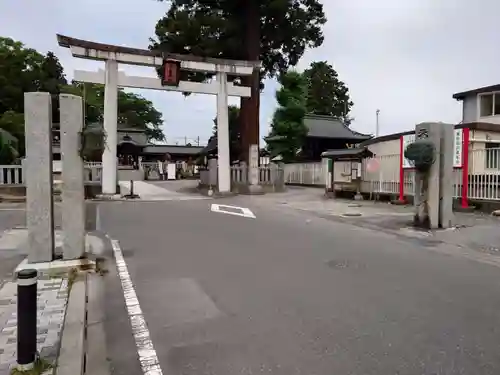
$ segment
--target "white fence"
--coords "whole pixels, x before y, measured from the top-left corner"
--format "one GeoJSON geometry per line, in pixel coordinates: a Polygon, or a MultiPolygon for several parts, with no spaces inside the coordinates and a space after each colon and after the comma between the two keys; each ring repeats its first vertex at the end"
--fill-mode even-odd
{"type": "Polygon", "coordinates": [[[23,184],[23,174],[21,165],[0,165],[0,185],[19,185],[23,184]]]}
{"type": "Polygon", "coordinates": [[[326,172],[325,167],[323,163],[296,163],[292,164],[285,164],[284,169],[284,177],[285,183],[290,184],[310,185],[325,186],[326,180],[326,172]]]}
{"type": "MultiPolygon", "coordinates": [[[[500,200],[500,148],[486,148],[475,150],[469,150],[468,165],[468,175],[467,198],[474,200],[500,200]]],[[[362,177],[361,190],[365,193],[372,193],[387,194],[396,196],[400,195],[400,153],[389,155],[383,155],[363,160],[362,166],[362,177]]],[[[286,164],[284,170],[285,183],[292,184],[325,187],[327,175],[326,165],[322,162],[314,162],[312,163],[300,163],[286,164]]],[[[403,189],[405,196],[412,196],[414,192],[414,171],[410,169],[405,169],[403,175],[403,189]]],[[[463,180],[463,173],[461,168],[455,168],[453,172],[453,197],[458,198],[462,196],[463,180]]],[[[335,181],[341,181],[346,178],[344,169],[349,165],[345,162],[336,162],[334,167],[335,181]]]]}
{"type": "MultiPolygon", "coordinates": [[[[25,181],[25,177],[23,174],[23,169],[21,165],[0,165],[0,185],[8,186],[19,185],[24,185],[25,181]]],[[[101,181],[102,167],[101,163],[86,163],[84,167],[85,179],[88,182],[97,182],[101,181]]]]}

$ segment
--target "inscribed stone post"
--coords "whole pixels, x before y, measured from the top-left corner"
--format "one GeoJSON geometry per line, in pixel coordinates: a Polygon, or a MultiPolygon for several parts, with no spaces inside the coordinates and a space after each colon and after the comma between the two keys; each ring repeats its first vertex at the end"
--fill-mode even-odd
{"type": "Polygon", "coordinates": [[[79,153],[80,147],[80,136],[83,126],[83,114],[82,101],[81,97],[72,95],[62,94],[60,97],[60,122],[61,140],[62,174],[63,187],[62,192],[62,226],[64,239],[63,240],[63,259],[78,259],[84,254],[85,248],[85,209],[84,186],[84,176],[83,161],[79,153]]]}
{"type": "Polygon", "coordinates": [[[26,180],[26,199],[27,203],[26,218],[28,233],[28,261],[32,263],[53,261],[54,257],[54,230],[53,207],[53,184],[52,161],[52,112],[51,97],[49,93],[37,92],[24,94],[25,126],[25,138],[26,158],[24,163],[26,180]]]}
{"type": "Polygon", "coordinates": [[[441,123],[431,123],[427,122],[416,125],[415,131],[416,133],[416,139],[425,138],[434,143],[436,159],[429,170],[427,177],[428,181],[427,198],[428,213],[430,225],[430,228],[439,228],[440,194],[440,169],[441,123]]]}
{"type": "Polygon", "coordinates": [[[253,144],[249,146],[249,184],[252,185],[258,185],[259,183],[259,146],[255,144],[253,144]]]}

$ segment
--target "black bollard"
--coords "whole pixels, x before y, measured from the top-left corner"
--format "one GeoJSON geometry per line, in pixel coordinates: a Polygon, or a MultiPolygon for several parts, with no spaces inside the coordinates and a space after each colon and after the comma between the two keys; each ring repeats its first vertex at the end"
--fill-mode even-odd
{"type": "Polygon", "coordinates": [[[18,369],[21,371],[27,371],[32,369],[35,363],[37,348],[37,271],[33,269],[20,270],[17,274],[17,317],[18,321],[17,336],[17,357],[18,369]]]}
{"type": "Polygon", "coordinates": [[[134,193],[134,181],[132,180],[130,180],[130,193],[125,195],[124,194],[124,198],[129,199],[138,199],[139,197],[138,195],[134,193]]]}

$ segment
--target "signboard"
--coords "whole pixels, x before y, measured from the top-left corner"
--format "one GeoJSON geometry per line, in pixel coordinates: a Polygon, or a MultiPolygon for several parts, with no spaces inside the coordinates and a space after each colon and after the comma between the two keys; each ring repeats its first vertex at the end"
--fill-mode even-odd
{"type": "Polygon", "coordinates": [[[463,129],[455,129],[454,132],[454,141],[453,148],[454,152],[453,161],[453,167],[457,168],[461,168],[463,165],[463,156],[462,158],[463,152],[463,129]]]}
{"type": "MultiPolygon", "coordinates": [[[[461,168],[463,160],[462,161],[463,147],[463,129],[454,129],[454,141],[453,148],[454,152],[453,159],[453,168],[461,168]]],[[[403,156],[407,146],[415,141],[415,134],[409,134],[411,135],[406,135],[402,137],[403,147],[403,155],[401,155],[403,158],[403,163],[402,167],[406,169],[407,168],[413,168],[410,161],[403,156]]]]}
{"type": "Polygon", "coordinates": [[[410,161],[406,158],[404,158],[404,153],[408,145],[414,142],[415,140],[415,134],[411,134],[401,137],[403,138],[402,142],[403,142],[402,154],[401,157],[403,157],[403,168],[411,168],[413,167],[410,161]]]}
{"type": "Polygon", "coordinates": [[[372,173],[378,171],[380,164],[378,159],[370,159],[367,164],[366,168],[368,172],[372,173]]]}

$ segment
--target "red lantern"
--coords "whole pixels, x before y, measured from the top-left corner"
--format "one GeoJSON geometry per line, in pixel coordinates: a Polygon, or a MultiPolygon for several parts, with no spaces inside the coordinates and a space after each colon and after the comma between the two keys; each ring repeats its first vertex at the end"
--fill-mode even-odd
{"type": "Polygon", "coordinates": [[[162,67],[162,86],[178,86],[180,79],[180,62],[173,60],[164,60],[162,67]]]}

